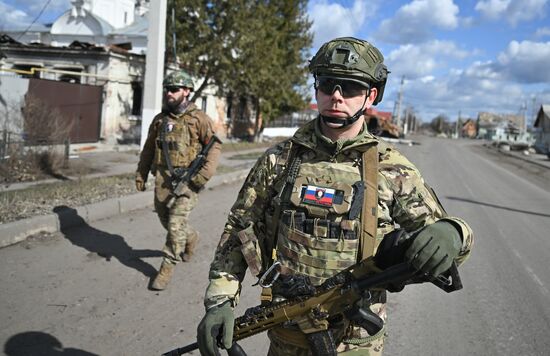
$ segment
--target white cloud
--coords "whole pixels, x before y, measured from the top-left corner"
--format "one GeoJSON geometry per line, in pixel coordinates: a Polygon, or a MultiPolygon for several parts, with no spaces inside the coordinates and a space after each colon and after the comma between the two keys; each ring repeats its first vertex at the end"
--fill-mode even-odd
{"type": "Polygon", "coordinates": [[[517,81],[523,83],[546,83],[550,82],[550,42],[543,42],[521,41],[523,42],[511,41],[506,50],[498,55],[497,69],[501,71],[506,75],[508,79],[517,81]]]}
{"type": "Polygon", "coordinates": [[[33,0],[17,0],[17,6],[11,5],[2,0],[0,0],[0,30],[9,28],[25,26],[33,22],[44,8],[43,12],[36,22],[38,24],[44,23],[46,19],[53,20],[63,12],[71,8],[71,0],[51,0],[49,4],[45,7],[45,2],[33,0]]]}
{"type": "Polygon", "coordinates": [[[454,4],[453,0],[413,0],[413,1],[399,8],[394,17],[390,19],[383,20],[377,32],[376,37],[382,40],[393,43],[418,43],[432,37],[432,31],[434,28],[448,30],[452,30],[458,27],[460,21],[458,16],[459,10],[458,6],[454,4]]]}
{"type": "Polygon", "coordinates": [[[389,53],[386,59],[390,70],[399,76],[403,75],[410,79],[422,77],[429,75],[436,69],[441,67],[445,64],[444,60],[448,58],[453,59],[463,59],[471,54],[466,51],[459,49],[456,44],[450,41],[443,41],[436,40],[418,45],[407,44],[403,45],[389,53]]]}
{"type": "Polygon", "coordinates": [[[506,10],[510,3],[510,0],[483,0],[476,3],[475,9],[480,12],[486,17],[492,19],[496,19],[500,17],[506,10]]]}
{"type": "MultiPolygon", "coordinates": [[[[481,62],[476,61],[464,69],[451,69],[444,75],[418,75],[416,79],[411,78],[405,82],[403,93],[404,106],[413,106],[418,115],[427,123],[440,114],[444,114],[454,120],[460,110],[463,117],[467,116],[475,118],[480,111],[488,111],[502,113],[517,113],[523,104],[531,102],[531,97],[535,97],[541,102],[550,98],[550,91],[547,85],[550,81],[550,46],[550,42],[512,41],[494,60],[481,62]]],[[[389,107],[396,96],[399,85],[399,77],[393,77],[388,85],[385,108],[389,107]]],[[[394,51],[390,55],[404,55],[407,49],[414,48],[402,46],[399,50],[394,51]]],[[[411,52],[418,52],[419,46],[411,52]]],[[[432,49],[439,48],[434,43],[432,49]]],[[[418,71],[425,67],[420,65],[418,71]]]]}
{"type": "Polygon", "coordinates": [[[537,30],[535,34],[535,38],[536,36],[537,38],[550,36],[550,27],[544,27],[537,29],[537,30]]]}
{"type": "MultiPolygon", "coordinates": [[[[39,10],[40,12],[46,3],[44,1],[30,0],[18,0],[19,6],[27,8],[31,14],[38,14],[39,10]]],[[[44,11],[53,11],[58,12],[67,10],[71,8],[71,0],[51,0],[44,11]]]]}
{"type": "Polygon", "coordinates": [[[376,12],[379,1],[369,1],[367,4],[366,0],[355,0],[352,7],[345,7],[339,4],[330,2],[326,0],[314,0],[309,3],[308,8],[309,18],[313,21],[312,28],[314,35],[314,39],[313,48],[318,48],[324,43],[336,37],[351,36],[355,36],[361,29],[368,15],[373,16],[376,12]]]}
{"type": "Polygon", "coordinates": [[[505,18],[510,24],[515,26],[518,22],[527,21],[538,17],[540,18],[544,16],[544,9],[549,0],[482,0],[477,2],[475,9],[481,13],[486,18],[493,20],[498,20],[505,18]]]}
{"type": "Polygon", "coordinates": [[[5,3],[5,2],[0,0],[0,30],[7,29],[16,25],[20,25],[22,23],[29,23],[32,21],[26,12],[17,9],[10,5],[5,3]]]}
{"type": "MultiPolygon", "coordinates": [[[[462,118],[467,117],[475,118],[480,111],[489,111],[502,113],[507,112],[516,113],[525,96],[524,89],[518,84],[496,79],[485,78],[475,67],[480,66],[484,67],[483,63],[477,63],[467,70],[460,70],[452,71],[447,75],[434,78],[429,77],[406,81],[403,90],[403,107],[411,106],[423,122],[429,122],[439,114],[443,114],[455,121],[460,110],[462,118]]],[[[400,88],[394,80],[391,85],[393,89],[400,88]]],[[[395,91],[390,90],[395,96],[395,91]]]]}

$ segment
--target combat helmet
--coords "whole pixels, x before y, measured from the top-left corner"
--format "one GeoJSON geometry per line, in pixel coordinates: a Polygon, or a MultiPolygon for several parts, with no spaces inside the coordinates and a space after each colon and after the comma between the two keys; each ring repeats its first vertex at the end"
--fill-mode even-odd
{"type": "Polygon", "coordinates": [[[383,63],[384,58],[381,52],[369,42],[352,37],[342,37],[329,41],[322,46],[311,60],[309,64],[309,71],[313,74],[315,78],[324,77],[351,80],[377,88],[378,94],[373,104],[374,106],[381,101],[383,96],[388,74],[387,66],[383,63]]]}
{"type": "Polygon", "coordinates": [[[194,89],[194,83],[192,78],[186,71],[180,70],[171,73],[167,75],[163,81],[163,88],[170,87],[182,87],[189,88],[192,92],[194,89]]]}

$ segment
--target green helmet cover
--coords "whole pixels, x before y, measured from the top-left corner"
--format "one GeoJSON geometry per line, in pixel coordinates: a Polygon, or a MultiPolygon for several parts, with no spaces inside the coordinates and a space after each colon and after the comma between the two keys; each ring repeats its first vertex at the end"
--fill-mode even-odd
{"type": "Polygon", "coordinates": [[[311,60],[309,64],[309,71],[316,77],[327,77],[351,80],[360,82],[368,85],[377,88],[378,94],[373,104],[377,104],[382,100],[384,89],[389,71],[383,62],[384,58],[381,52],[377,48],[367,41],[351,37],[342,37],[330,41],[322,45],[321,47],[311,60]]]}
{"type": "Polygon", "coordinates": [[[194,83],[192,77],[186,72],[182,70],[176,71],[171,73],[167,75],[163,81],[163,87],[184,87],[189,89],[194,90],[194,83]]]}

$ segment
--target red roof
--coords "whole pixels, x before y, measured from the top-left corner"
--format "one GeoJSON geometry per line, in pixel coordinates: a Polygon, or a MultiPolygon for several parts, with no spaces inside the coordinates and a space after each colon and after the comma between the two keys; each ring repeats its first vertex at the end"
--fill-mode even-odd
{"type": "Polygon", "coordinates": [[[374,108],[370,107],[372,108],[367,109],[367,114],[370,115],[378,117],[386,121],[391,121],[392,115],[392,113],[390,112],[379,111],[374,108]]]}

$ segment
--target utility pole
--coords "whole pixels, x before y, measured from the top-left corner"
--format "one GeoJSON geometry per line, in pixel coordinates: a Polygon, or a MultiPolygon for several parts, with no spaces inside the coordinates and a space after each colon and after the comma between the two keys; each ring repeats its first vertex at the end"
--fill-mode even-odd
{"type": "Polygon", "coordinates": [[[404,80],[404,76],[402,76],[398,96],[398,98],[395,104],[394,109],[393,118],[394,116],[396,124],[401,130],[401,106],[403,90],[404,80]]]}
{"type": "Polygon", "coordinates": [[[527,102],[524,101],[524,102],[521,107],[521,112],[522,120],[523,120],[521,129],[524,133],[527,132],[527,114],[526,116],[527,110],[527,102]]]}
{"type": "Polygon", "coordinates": [[[155,115],[160,112],[162,105],[162,82],[164,71],[165,39],[167,7],[167,0],[150,1],[149,24],[147,39],[147,44],[146,63],[144,85],[144,95],[142,116],[140,148],[143,148],[148,133],[148,129],[155,115]]]}

